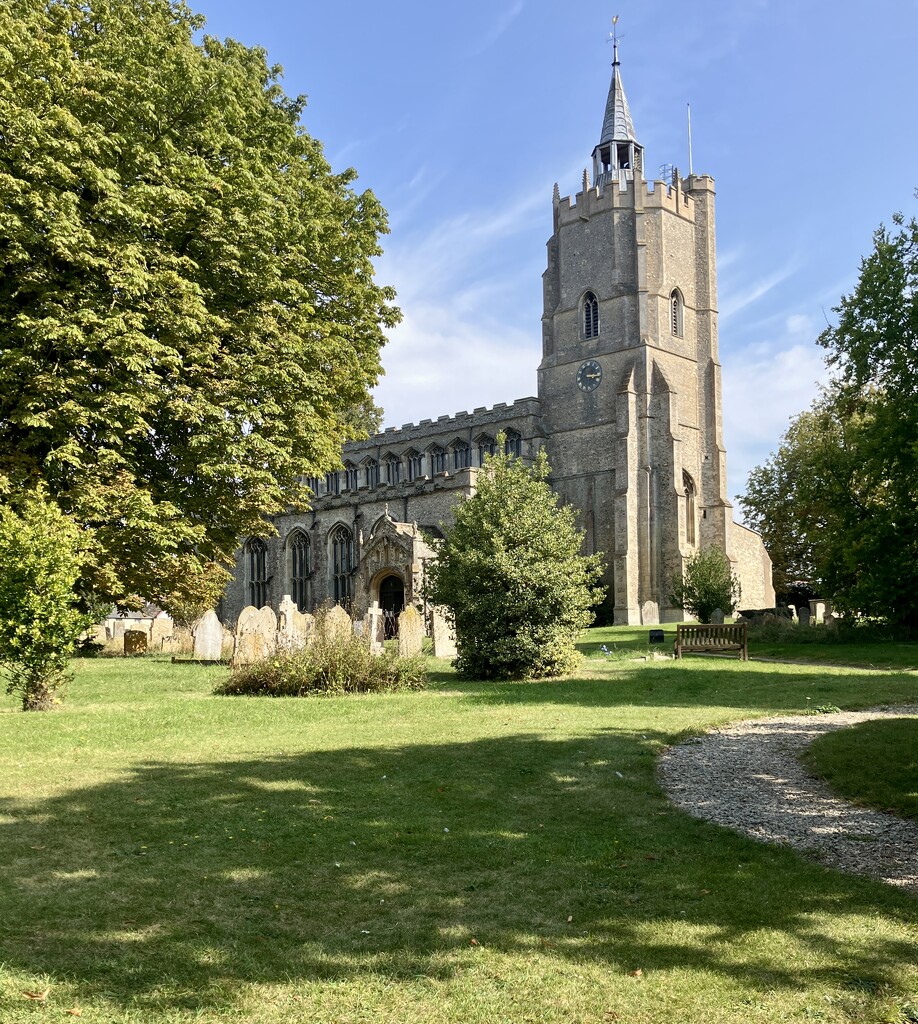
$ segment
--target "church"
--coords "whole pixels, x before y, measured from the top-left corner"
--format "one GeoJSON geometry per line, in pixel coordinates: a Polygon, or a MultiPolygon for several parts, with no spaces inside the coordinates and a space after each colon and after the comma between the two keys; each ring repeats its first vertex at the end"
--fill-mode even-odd
{"type": "Polygon", "coordinates": [[[616,47],[602,127],[579,193],[563,198],[555,184],[543,287],[542,352],[536,396],[404,425],[344,446],[341,470],[308,481],[315,496],[310,510],[276,518],[277,537],[249,539],[238,551],[236,571],[219,609],[224,622],[234,622],[245,605],[277,607],[286,594],[305,612],[327,603],[341,604],[361,616],[375,602],[391,613],[411,604],[421,607],[424,570],[455,504],[475,492],[477,474],[502,435],[505,451],[529,462],[544,447],[552,470],[550,483],[563,502],[579,510],[585,553],[605,553],[608,616],[617,624],[654,624],[685,619],[685,612],[669,602],[670,581],[699,546],[715,546],[726,552],[741,583],[743,608],[774,607],[770,560],[758,535],[733,521],[726,490],[726,460],[722,427],[721,368],[718,359],[714,180],[706,175],[673,176],[669,183],[644,179],[645,160],[624,92],[616,47]]]}

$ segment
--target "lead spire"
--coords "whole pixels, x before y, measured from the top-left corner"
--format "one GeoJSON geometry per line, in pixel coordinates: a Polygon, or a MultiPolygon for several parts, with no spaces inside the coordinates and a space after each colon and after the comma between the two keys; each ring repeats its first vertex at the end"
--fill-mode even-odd
{"type": "Polygon", "coordinates": [[[629,179],[636,172],[640,175],[643,168],[643,157],[642,148],[637,140],[631,115],[621,78],[618,54],[617,15],[613,19],[613,30],[610,37],[613,44],[612,75],[599,142],[593,151],[594,181],[599,186],[614,177],[620,177],[619,172],[624,171],[629,179]]]}

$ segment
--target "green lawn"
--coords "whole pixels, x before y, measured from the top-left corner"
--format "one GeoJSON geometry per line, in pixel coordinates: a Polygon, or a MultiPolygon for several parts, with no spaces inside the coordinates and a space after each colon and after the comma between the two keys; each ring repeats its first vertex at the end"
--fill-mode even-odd
{"type": "Polygon", "coordinates": [[[894,813],[918,821],[918,716],[888,720],[874,720],[821,736],[812,743],[805,755],[806,764],[823,777],[841,795],[850,800],[894,813]]]}
{"type": "MultiPolygon", "coordinates": [[[[461,682],[440,662],[429,691],[400,695],[302,699],[216,698],[209,691],[225,670],[147,660],[82,662],[62,710],[25,716],[6,698],[0,718],[0,1022],[73,1019],[64,1012],[79,1007],[83,1020],[139,1024],[327,1022],[610,1022],[757,1021],[900,1022],[918,1020],[918,900],[879,882],[849,877],[685,816],[671,808],[655,782],[656,757],[664,747],[693,732],[743,717],[800,711],[809,703],[851,707],[918,699],[918,678],[911,675],[696,658],[673,663],[591,655],[575,680],[501,686],[461,682]],[[44,1004],[24,997],[50,989],[44,1004]]],[[[595,630],[584,642],[589,649],[614,635],[595,630]]]]}

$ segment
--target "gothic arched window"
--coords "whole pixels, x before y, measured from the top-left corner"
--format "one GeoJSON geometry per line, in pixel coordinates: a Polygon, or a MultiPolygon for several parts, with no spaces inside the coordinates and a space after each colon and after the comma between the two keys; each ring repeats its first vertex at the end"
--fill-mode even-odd
{"type": "Polygon", "coordinates": [[[674,289],[671,293],[670,300],[670,310],[671,332],[673,336],[682,337],[684,328],[684,303],[681,294],[678,289],[674,289]]]}
{"type": "Polygon", "coordinates": [[[453,461],[453,468],[456,470],[467,468],[471,466],[471,449],[468,443],[464,441],[457,441],[452,445],[453,461]]]}
{"type": "Polygon", "coordinates": [[[344,471],[345,475],[345,486],[347,490],[356,490],[358,486],[358,468],[349,462],[346,462],[344,471]]]}
{"type": "Polygon", "coordinates": [[[428,450],[428,455],[430,459],[431,471],[432,475],[442,473],[447,471],[447,453],[440,445],[433,445],[428,450]]]}
{"type": "Polygon", "coordinates": [[[400,479],[401,465],[400,461],[396,455],[391,455],[386,457],[384,464],[386,483],[392,485],[399,483],[400,479]]]}
{"type": "Polygon", "coordinates": [[[687,472],[683,472],[683,481],[686,504],[686,516],[685,521],[686,543],[694,546],[696,542],[696,488],[693,479],[687,472]]]}
{"type": "Polygon", "coordinates": [[[301,612],[308,611],[310,604],[310,542],[308,537],[302,530],[296,530],[288,540],[289,590],[291,597],[301,612]]]}
{"type": "Polygon", "coordinates": [[[257,608],[263,607],[267,602],[267,546],[262,538],[251,538],[246,545],[245,553],[247,584],[247,593],[249,604],[257,608]]]}
{"type": "Polygon", "coordinates": [[[416,451],[412,450],[406,453],[407,479],[411,481],[417,480],[423,476],[423,456],[416,451]]]}
{"type": "Polygon", "coordinates": [[[377,460],[373,459],[369,459],[364,463],[366,478],[366,484],[368,488],[374,488],[379,486],[380,475],[379,464],[377,460]]]}
{"type": "Polygon", "coordinates": [[[329,540],[331,552],[332,584],[332,595],[334,603],[347,607],[350,603],[352,597],[351,586],[351,574],[353,566],[353,541],[351,531],[343,525],[338,525],[332,532],[329,540]]]}
{"type": "Polygon", "coordinates": [[[582,307],[582,330],[584,339],[591,339],[599,336],[599,311],[598,302],[593,292],[589,291],[583,296],[582,307]]]}
{"type": "Polygon", "coordinates": [[[488,435],[482,435],[477,439],[478,451],[478,459],[480,467],[484,465],[485,455],[494,455],[496,452],[496,445],[494,439],[488,435]]]}
{"type": "Polygon", "coordinates": [[[522,439],[520,433],[510,430],[505,433],[504,450],[505,455],[520,457],[522,452],[522,439]]]}

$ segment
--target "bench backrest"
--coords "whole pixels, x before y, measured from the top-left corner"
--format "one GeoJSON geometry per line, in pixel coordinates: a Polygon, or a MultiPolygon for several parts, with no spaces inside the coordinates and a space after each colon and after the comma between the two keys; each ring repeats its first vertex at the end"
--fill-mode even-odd
{"type": "Polygon", "coordinates": [[[677,641],[681,644],[690,644],[695,642],[745,644],[747,635],[747,623],[733,624],[677,624],[677,641]]]}

